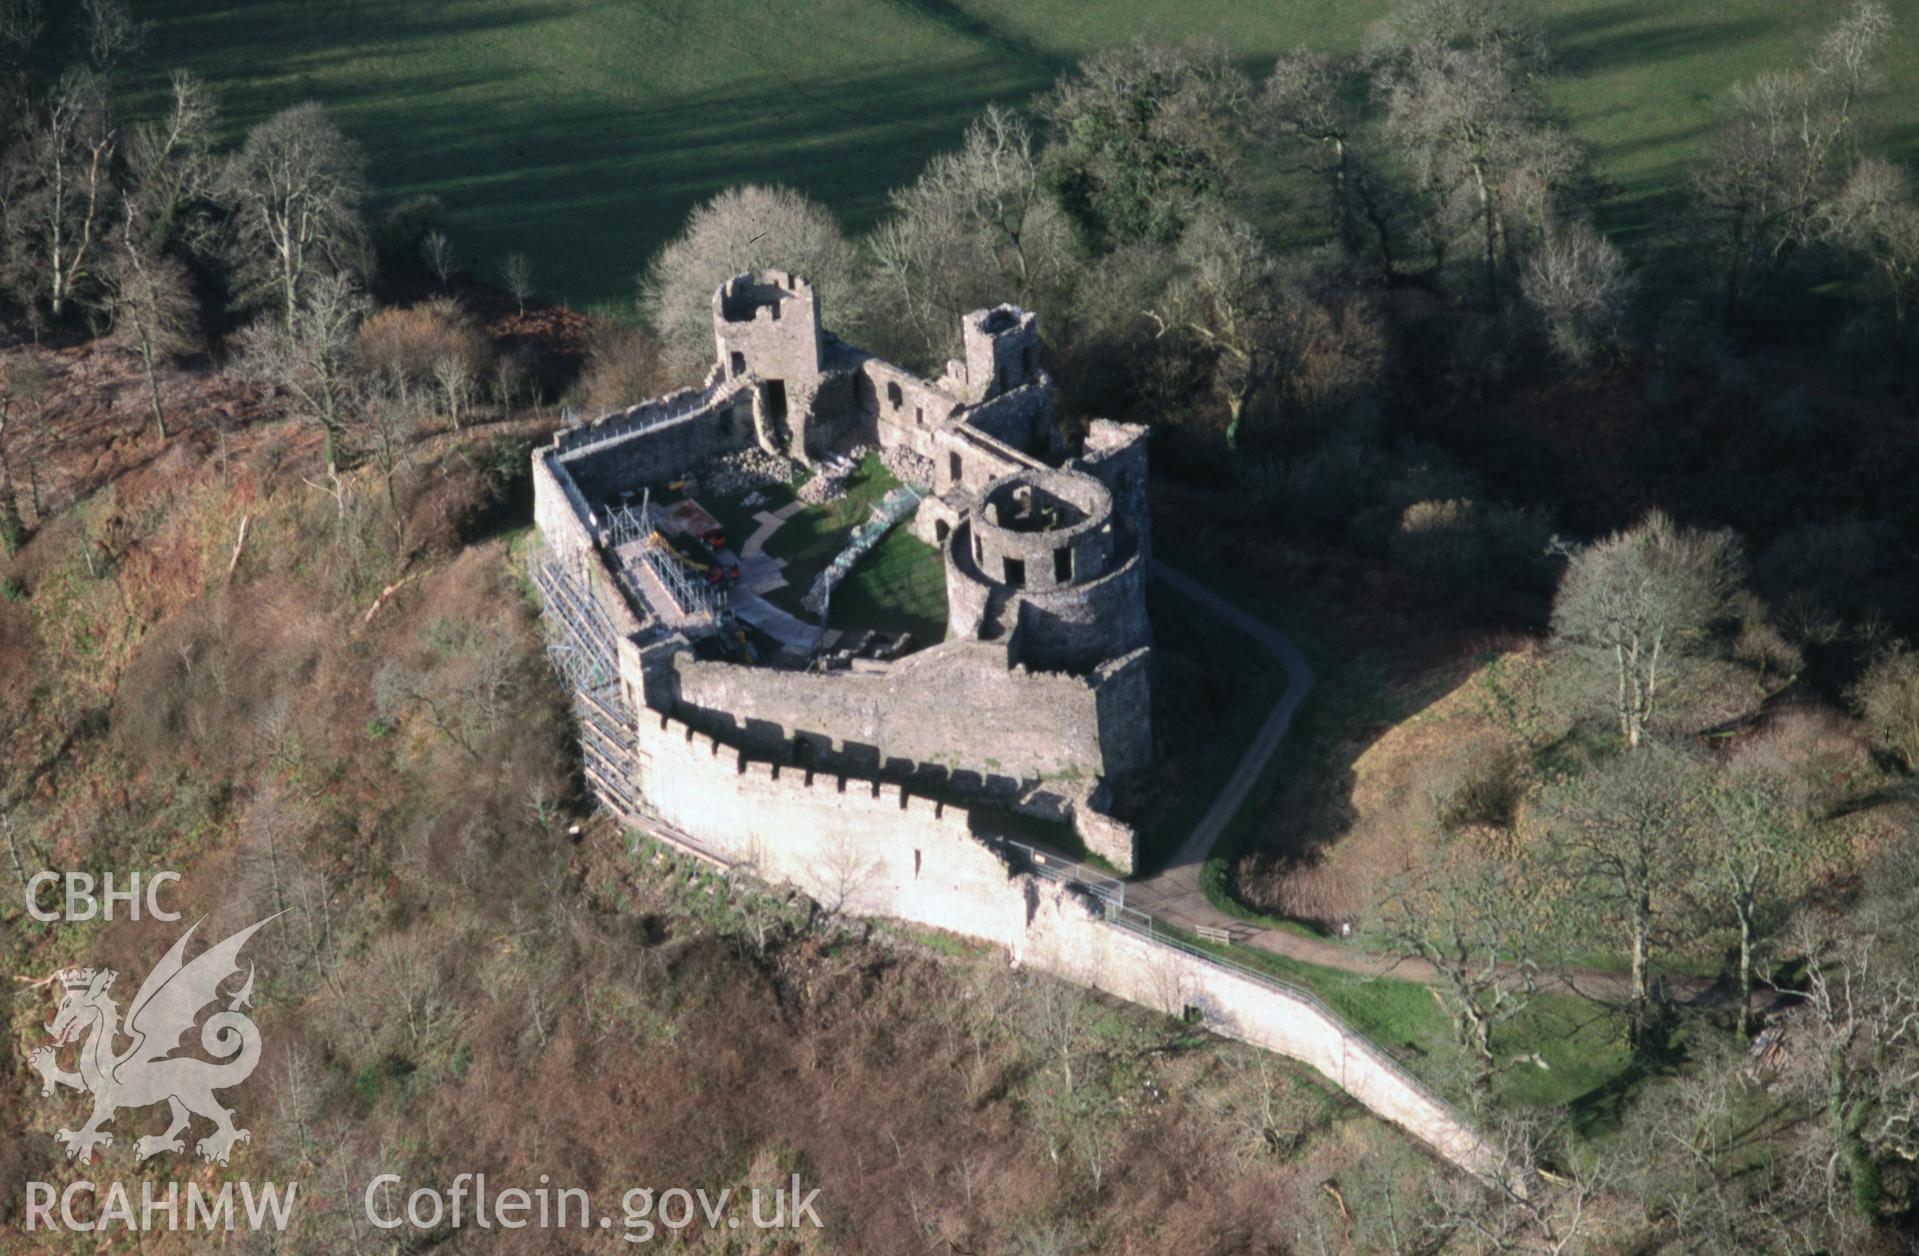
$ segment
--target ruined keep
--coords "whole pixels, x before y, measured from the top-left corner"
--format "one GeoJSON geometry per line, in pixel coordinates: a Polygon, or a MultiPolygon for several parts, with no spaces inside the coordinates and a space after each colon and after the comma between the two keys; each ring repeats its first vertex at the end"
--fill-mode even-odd
{"type": "MultiPolygon", "coordinates": [[[[823,328],[817,294],[804,277],[769,269],[731,278],[712,295],[715,360],[703,384],[562,432],[534,456],[535,520],[545,546],[536,576],[548,599],[555,656],[580,692],[590,782],[603,803],[628,816],[653,816],[694,836],[725,837],[718,804],[702,809],[657,785],[670,768],[647,751],[643,729],[661,716],[739,756],[839,790],[880,786],[985,816],[1015,813],[1070,825],[1077,842],[1123,871],[1134,866],[1134,833],[1103,810],[1111,781],[1146,766],[1151,756],[1151,633],[1145,610],[1145,574],[1150,556],[1145,429],[1097,420],[1072,450],[1061,431],[1033,314],[1006,305],[962,319],[964,354],[930,382],[846,343],[823,328]],[[945,640],[903,657],[828,668],[759,666],[699,648],[708,624],[679,603],[618,527],[619,505],[645,485],[680,478],[716,456],[756,447],[811,463],[858,444],[910,450],[932,470],[909,528],[941,553],[948,607],[945,640]]],[[[761,799],[764,814],[778,816],[780,804],[761,799]]]]}

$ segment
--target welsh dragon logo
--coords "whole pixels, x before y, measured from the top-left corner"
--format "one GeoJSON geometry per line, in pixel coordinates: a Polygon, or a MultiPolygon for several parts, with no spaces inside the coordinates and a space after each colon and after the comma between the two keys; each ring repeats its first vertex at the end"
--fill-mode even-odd
{"type": "Polygon", "coordinates": [[[239,950],[271,917],[236,933],[186,962],[185,949],[200,921],[186,931],[147,976],[131,1003],[123,1030],[118,1006],[108,994],[118,974],[110,970],[72,969],[56,975],[65,992],[52,1025],[47,1026],[55,1045],[34,1049],[27,1059],[43,1081],[42,1096],[50,1096],[62,1085],[94,1095],[92,1116],[80,1130],[60,1129],[57,1136],[71,1158],[90,1163],[94,1147],[111,1145],[114,1135],[101,1129],[121,1109],[140,1109],[166,1101],[172,1117],[165,1133],[140,1137],[135,1148],[140,1162],[162,1151],[184,1152],[183,1134],[194,1114],[215,1123],[215,1131],[195,1144],[201,1156],[225,1166],[234,1143],[250,1141],[250,1132],[234,1126],[233,1113],[217,1100],[214,1092],[240,1084],[254,1071],[262,1050],[257,1024],[237,1009],[249,1005],[254,976],[250,963],[244,985],[201,1027],[200,1046],[221,1063],[171,1055],[205,1009],[220,998],[218,987],[237,972],[239,950]],[[64,1071],[58,1064],[59,1049],[77,1041],[77,1072],[64,1071]],[[120,1038],[132,1040],[125,1051],[115,1049],[120,1038]]]}

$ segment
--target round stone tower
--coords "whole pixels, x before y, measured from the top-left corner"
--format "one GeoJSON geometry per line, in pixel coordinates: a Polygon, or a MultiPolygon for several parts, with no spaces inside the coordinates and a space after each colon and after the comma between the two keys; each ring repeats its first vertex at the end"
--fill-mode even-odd
{"type": "Polygon", "coordinates": [[[1014,660],[1041,669],[1085,670],[1151,642],[1144,598],[1144,564],[1138,537],[1116,517],[1113,495],[1098,478],[1075,471],[1033,468],[1007,475],[986,486],[960,524],[945,539],[950,636],[1007,641],[1014,660]]]}

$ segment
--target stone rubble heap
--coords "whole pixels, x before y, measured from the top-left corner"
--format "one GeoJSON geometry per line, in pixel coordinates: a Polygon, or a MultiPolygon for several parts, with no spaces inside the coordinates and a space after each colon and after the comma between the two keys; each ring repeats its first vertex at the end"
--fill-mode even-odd
{"type": "Polygon", "coordinates": [[[801,465],[788,458],[768,454],[758,448],[750,448],[709,460],[696,474],[702,491],[724,497],[745,491],[789,482],[799,474],[801,465]]]}
{"type": "Polygon", "coordinates": [[[902,483],[913,486],[924,492],[930,489],[933,483],[933,466],[929,460],[902,445],[897,445],[883,451],[881,455],[882,465],[902,483]]]}
{"type": "Polygon", "coordinates": [[[852,448],[843,455],[831,457],[817,469],[815,474],[799,488],[797,496],[809,505],[824,505],[843,497],[849,489],[851,477],[866,457],[873,452],[873,446],[862,444],[852,448]]]}
{"type": "Polygon", "coordinates": [[[851,470],[836,471],[822,467],[799,487],[796,496],[803,502],[810,505],[823,505],[842,498],[848,490],[851,470]]]}

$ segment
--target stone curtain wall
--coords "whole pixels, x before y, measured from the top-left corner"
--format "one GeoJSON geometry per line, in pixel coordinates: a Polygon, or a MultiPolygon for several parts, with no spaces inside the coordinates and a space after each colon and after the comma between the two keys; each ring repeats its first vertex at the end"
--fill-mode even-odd
{"type": "Polygon", "coordinates": [[[585,498],[593,505],[608,494],[680,477],[713,457],[746,448],[755,441],[751,382],[733,382],[703,393],[689,390],[623,412],[594,425],[558,434],[554,447],[585,498]]]}
{"type": "Polygon", "coordinates": [[[911,771],[922,765],[958,785],[1012,791],[1037,782],[1089,782],[1135,770],[1150,759],[1150,697],[1144,656],[1116,660],[1088,678],[1007,667],[1004,647],[953,640],[872,670],[819,673],[780,671],[680,656],[675,661],[679,681],[676,711],[691,722],[765,754],[783,756],[795,738],[808,740],[811,765],[855,772],[911,771]],[[1102,704],[1121,718],[1102,730],[1102,704]]]}
{"type": "Polygon", "coordinates": [[[586,519],[591,509],[551,450],[542,448],[533,454],[534,523],[546,550],[575,565],[584,559],[598,564],[593,552],[593,538],[586,519]]]}
{"type": "Polygon", "coordinates": [[[1314,1002],[1136,931],[1106,921],[1098,905],[1058,883],[1042,885],[1023,934],[1013,948],[1015,959],[1064,978],[1176,1016],[1193,1008],[1208,1029],[1308,1064],[1375,1114],[1414,1134],[1445,1158],[1473,1173],[1497,1171],[1496,1159],[1474,1129],[1359,1034],[1314,1002]]]}
{"type": "Polygon", "coordinates": [[[963,808],[935,803],[885,783],[773,765],[749,758],[679,721],[651,710],[640,714],[636,754],[639,791],[661,818],[721,855],[748,864],[764,880],[792,883],[827,907],[863,915],[893,916],[1007,944],[1022,930],[1027,904],[1007,862],[972,835],[970,814],[963,808]]]}
{"type": "Polygon", "coordinates": [[[1017,961],[1172,1015],[1193,1007],[1212,1030],[1309,1064],[1380,1117],[1412,1133],[1450,1161],[1472,1172],[1493,1171],[1493,1157],[1471,1127],[1337,1018],[1313,1002],[1107,920],[1102,906],[1075,889],[1023,872],[975,836],[968,811],[913,797],[891,785],[754,761],[668,715],[641,711],[636,754],[640,789],[660,818],[713,852],[769,881],[790,883],[832,909],[909,921],[1006,946],[1017,961]]]}

